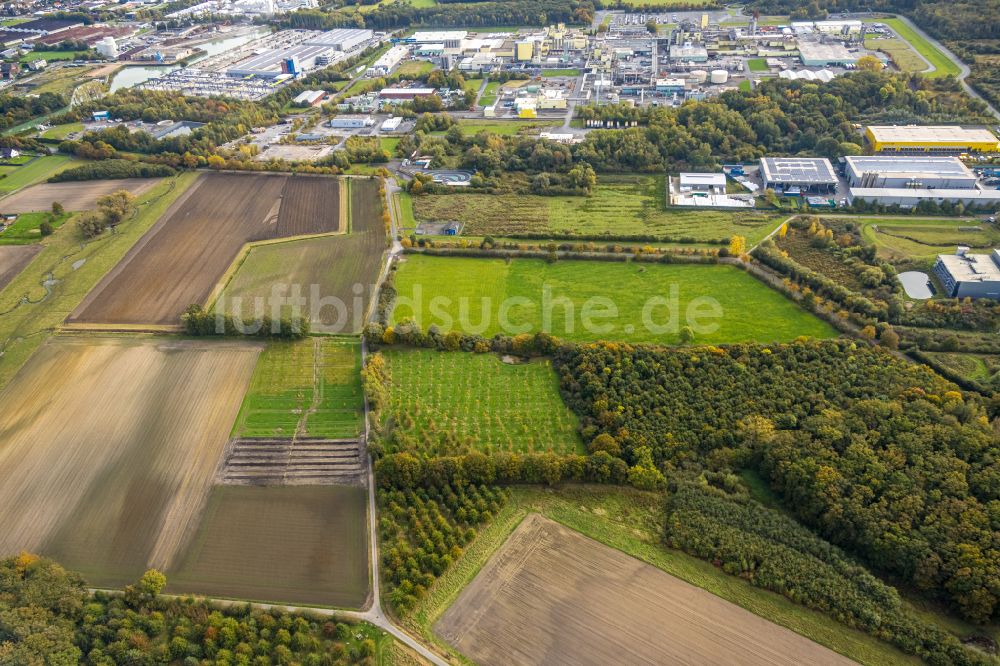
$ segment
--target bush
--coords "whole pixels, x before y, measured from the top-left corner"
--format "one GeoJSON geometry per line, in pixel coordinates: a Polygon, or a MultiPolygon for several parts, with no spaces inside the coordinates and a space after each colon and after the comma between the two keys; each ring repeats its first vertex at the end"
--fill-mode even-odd
{"type": "MultiPolygon", "coordinates": [[[[177,170],[169,166],[161,164],[150,164],[142,162],[119,159],[107,159],[64,170],[50,177],[48,182],[60,182],[128,178],[145,178],[166,177],[176,175],[177,170]]],[[[53,202],[54,211],[58,202],[53,202]]]]}

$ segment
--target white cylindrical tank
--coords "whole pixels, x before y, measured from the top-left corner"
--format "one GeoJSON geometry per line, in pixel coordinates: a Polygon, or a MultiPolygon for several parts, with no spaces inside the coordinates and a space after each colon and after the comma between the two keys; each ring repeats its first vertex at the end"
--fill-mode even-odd
{"type": "Polygon", "coordinates": [[[115,39],[110,36],[106,36],[97,42],[95,47],[100,55],[107,59],[117,59],[119,55],[118,48],[115,39]]]}
{"type": "Polygon", "coordinates": [[[729,74],[727,70],[718,69],[711,72],[711,83],[716,84],[723,84],[727,82],[729,77],[729,74]]]}
{"type": "Polygon", "coordinates": [[[690,73],[690,80],[697,84],[701,84],[706,82],[708,78],[708,73],[704,70],[695,70],[690,73]]]}

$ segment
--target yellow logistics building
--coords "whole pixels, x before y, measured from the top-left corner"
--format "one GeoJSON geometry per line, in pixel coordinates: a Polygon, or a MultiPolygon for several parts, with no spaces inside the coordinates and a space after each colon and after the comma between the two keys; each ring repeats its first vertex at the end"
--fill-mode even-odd
{"type": "Polygon", "coordinates": [[[1000,141],[990,130],[983,128],[967,128],[959,126],[867,126],[866,137],[875,152],[928,153],[994,152],[1000,152],[1000,141]]]}

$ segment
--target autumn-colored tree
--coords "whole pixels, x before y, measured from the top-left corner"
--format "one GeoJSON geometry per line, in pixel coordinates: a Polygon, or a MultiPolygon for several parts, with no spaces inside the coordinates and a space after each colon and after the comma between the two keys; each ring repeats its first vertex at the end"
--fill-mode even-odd
{"type": "Polygon", "coordinates": [[[872,55],[864,55],[858,59],[856,65],[858,70],[869,71],[879,71],[883,69],[883,64],[878,58],[872,55]]]}
{"type": "Polygon", "coordinates": [[[743,255],[746,251],[746,238],[742,236],[736,235],[730,238],[729,251],[731,255],[737,257],[743,255]]]}

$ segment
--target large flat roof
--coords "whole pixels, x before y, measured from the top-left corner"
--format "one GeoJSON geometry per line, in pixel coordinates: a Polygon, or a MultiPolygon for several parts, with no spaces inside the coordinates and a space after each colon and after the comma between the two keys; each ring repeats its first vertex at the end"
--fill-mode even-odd
{"type": "Polygon", "coordinates": [[[722,173],[705,173],[683,172],[679,174],[681,184],[697,185],[718,186],[726,187],[726,176],[722,173]]]}
{"type": "Polygon", "coordinates": [[[436,43],[463,39],[467,36],[468,32],[463,30],[452,30],[450,31],[417,31],[405,41],[420,43],[436,43]]]}
{"type": "Polygon", "coordinates": [[[848,156],[844,158],[848,168],[857,173],[904,174],[915,176],[954,176],[975,178],[974,174],[956,157],[946,156],[930,156],[926,157],[914,156],[848,156]]]}
{"type": "Polygon", "coordinates": [[[1000,251],[994,250],[993,254],[967,254],[963,256],[955,255],[939,255],[938,259],[942,262],[956,281],[963,282],[1000,282],[1000,265],[994,257],[1000,256],[1000,251]]]}
{"type": "Polygon", "coordinates": [[[799,158],[769,157],[760,159],[765,181],[782,181],[798,183],[823,184],[837,184],[837,178],[829,160],[825,158],[799,158]]]}
{"type": "Polygon", "coordinates": [[[991,142],[995,143],[999,140],[992,132],[985,128],[979,127],[968,128],[955,125],[942,125],[930,126],[905,125],[907,126],[868,126],[868,131],[877,142],[921,142],[932,143],[963,142],[974,143],[991,142]]]}
{"type": "Polygon", "coordinates": [[[932,200],[959,200],[980,202],[985,205],[1000,203],[1000,190],[987,190],[975,188],[964,189],[924,188],[872,188],[850,187],[851,197],[871,197],[916,198],[924,198],[932,200]]]}

